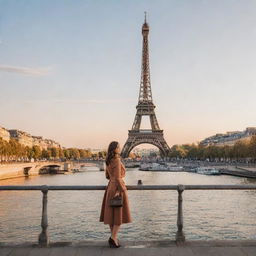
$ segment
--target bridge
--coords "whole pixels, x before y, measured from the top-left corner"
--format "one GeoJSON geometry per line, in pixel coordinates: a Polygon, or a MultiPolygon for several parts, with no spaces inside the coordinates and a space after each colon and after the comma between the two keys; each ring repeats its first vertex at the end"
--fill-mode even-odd
{"type": "Polygon", "coordinates": [[[107,186],[49,186],[45,185],[39,186],[0,186],[0,192],[9,190],[29,191],[33,191],[37,190],[42,192],[42,206],[41,231],[38,237],[38,243],[27,242],[22,244],[12,243],[0,243],[0,255],[6,255],[10,256],[19,255],[75,255],[115,255],[116,252],[119,255],[130,255],[134,256],[139,255],[184,255],[189,256],[222,255],[251,256],[256,255],[256,240],[251,240],[247,239],[243,240],[186,240],[183,228],[183,197],[182,195],[184,191],[203,190],[256,190],[256,185],[196,185],[186,185],[179,184],[175,185],[128,185],[127,190],[175,190],[178,192],[177,199],[178,203],[177,212],[177,230],[175,240],[170,239],[166,240],[140,241],[141,240],[122,242],[121,240],[122,247],[113,250],[108,248],[107,241],[59,241],[55,243],[50,243],[50,236],[48,232],[48,191],[55,190],[105,190],[107,186]]]}
{"type": "Polygon", "coordinates": [[[43,161],[35,162],[15,163],[1,164],[0,167],[0,180],[3,179],[15,178],[20,177],[25,177],[43,174],[48,173],[62,173],[69,172],[75,167],[79,168],[79,167],[83,166],[83,163],[88,163],[93,166],[94,166],[98,167],[102,172],[105,168],[105,161],[103,160],[80,160],[82,161],[76,160],[78,161],[43,161]]]}
{"type": "Polygon", "coordinates": [[[1,164],[0,167],[0,180],[3,179],[13,178],[20,177],[26,177],[35,175],[39,175],[45,173],[47,169],[48,173],[54,172],[56,173],[61,171],[63,172],[67,171],[66,172],[70,171],[73,165],[73,163],[72,162],[50,161],[47,161],[43,162],[33,162],[17,163],[1,164]]]}

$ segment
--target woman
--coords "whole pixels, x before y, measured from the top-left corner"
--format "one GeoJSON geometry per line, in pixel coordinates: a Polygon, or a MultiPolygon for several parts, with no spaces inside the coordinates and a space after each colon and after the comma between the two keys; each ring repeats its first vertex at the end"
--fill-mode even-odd
{"type": "Polygon", "coordinates": [[[125,167],[121,161],[120,152],[120,147],[118,141],[112,141],[109,145],[106,158],[106,166],[105,175],[107,179],[109,179],[108,185],[105,191],[101,207],[100,222],[104,222],[104,224],[109,224],[111,235],[108,240],[110,248],[111,247],[117,248],[121,246],[117,238],[117,234],[119,230],[121,224],[126,223],[132,222],[129,206],[128,195],[124,180],[121,178],[125,177],[125,167]],[[117,195],[121,195],[123,200],[123,206],[119,207],[113,207],[109,206],[110,199],[117,195]]]}

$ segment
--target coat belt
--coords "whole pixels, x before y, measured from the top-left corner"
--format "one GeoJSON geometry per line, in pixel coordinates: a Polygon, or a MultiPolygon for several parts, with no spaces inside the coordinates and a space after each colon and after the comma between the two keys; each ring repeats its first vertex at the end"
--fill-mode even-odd
{"type": "MultiPolygon", "coordinates": [[[[109,180],[109,182],[117,182],[117,180],[109,180]]],[[[124,182],[123,179],[122,181],[124,182]]]]}

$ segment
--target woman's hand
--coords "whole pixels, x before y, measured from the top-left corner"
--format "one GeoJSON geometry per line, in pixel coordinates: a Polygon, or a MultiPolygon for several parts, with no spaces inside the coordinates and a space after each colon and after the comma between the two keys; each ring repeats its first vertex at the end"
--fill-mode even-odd
{"type": "Polygon", "coordinates": [[[114,197],[119,195],[120,197],[121,194],[122,193],[117,190],[115,193],[114,197]]]}

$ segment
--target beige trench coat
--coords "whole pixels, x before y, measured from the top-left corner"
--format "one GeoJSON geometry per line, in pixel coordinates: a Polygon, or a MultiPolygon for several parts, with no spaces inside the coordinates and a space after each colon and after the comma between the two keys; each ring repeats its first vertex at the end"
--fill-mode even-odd
{"type": "Polygon", "coordinates": [[[128,194],[126,186],[124,180],[121,178],[125,177],[125,167],[121,161],[120,156],[116,156],[115,158],[111,159],[110,164],[106,168],[106,178],[110,178],[109,179],[108,185],[105,191],[102,203],[100,217],[99,221],[105,224],[116,225],[120,225],[124,223],[128,223],[132,222],[129,206],[128,194]],[[113,207],[109,206],[109,201],[115,194],[117,190],[122,191],[121,195],[123,199],[123,207],[113,207]]]}

